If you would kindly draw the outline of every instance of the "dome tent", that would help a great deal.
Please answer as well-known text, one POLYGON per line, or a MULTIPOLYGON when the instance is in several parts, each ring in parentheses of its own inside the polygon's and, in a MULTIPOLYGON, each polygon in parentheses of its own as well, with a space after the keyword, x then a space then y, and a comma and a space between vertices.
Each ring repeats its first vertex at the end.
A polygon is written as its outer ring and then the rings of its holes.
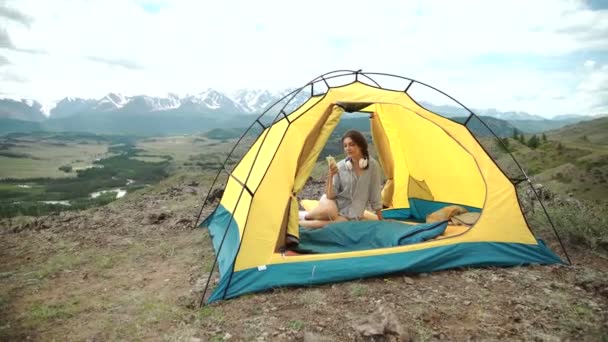
MULTIPOLYGON (((230 298, 246 293, 284 286, 318 284, 380 275, 397 272, 427 272, 463 266, 502 266, 562 263, 561 259, 532 234, 521 210, 514 183, 500 169, 465 124, 459 123, 427 110, 407 94, 411 85, 419 82, 404 78, 409 84, 402 90, 385 89, 374 80, 383 74, 354 71, 337 71, 318 77, 285 97, 286 102, 272 121, 263 120, 264 113, 253 122, 243 137, 256 126, 261 127, 261 132, 253 144, 230 172, 220 203, 200 225, 209 229, 221 278, 209 301, 230 298), (416 221, 441 208, 451 205, 458 205, 480 214, 473 226, 455 228, 439 237, 421 242, 387 247, 331 253, 288 255, 284 253, 287 237, 299 238, 297 194, 302 190, 324 146, 345 112, 370 112, 370 127, 380 163, 387 179, 382 195, 385 216, 405 221, 416 221), (290 101, 309 87, 311 97, 292 111, 285 111, 290 101), (329 86, 330 80, 349 78, 349 82, 336 86, 329 86), (317 94, 314 90, 324 86, 326 90, 317 94)), ((380 221, 375 227, 395 223, 380 221)), ((476 116, 463 106, 470 114, 469 119, 476 116)))

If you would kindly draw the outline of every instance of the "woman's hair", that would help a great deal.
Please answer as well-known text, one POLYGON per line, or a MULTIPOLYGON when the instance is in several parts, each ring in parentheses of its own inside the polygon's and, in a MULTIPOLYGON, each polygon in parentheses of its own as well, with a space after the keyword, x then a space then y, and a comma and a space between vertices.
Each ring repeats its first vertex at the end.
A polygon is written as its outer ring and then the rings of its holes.
POLYGON ((349 138, 360 148, 364 158, 368 160, 369 160, 368 144, 365 138, 362 133, 356 130, 348 130, 343 136, 341 140, 342 144, 346 138, 349 138))

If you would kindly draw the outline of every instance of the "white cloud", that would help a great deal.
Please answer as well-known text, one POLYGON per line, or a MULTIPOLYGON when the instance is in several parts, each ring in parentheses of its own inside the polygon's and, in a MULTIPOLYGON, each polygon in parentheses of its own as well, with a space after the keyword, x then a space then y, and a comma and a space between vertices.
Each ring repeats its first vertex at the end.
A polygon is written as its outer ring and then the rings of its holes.
POLYGON ((30 18, 29 27, 9 22, 6 27, 12 43, 19 49, 48 51, 48 55, 33 55, 10 50, 5 55, 13 64, 13 72, 32 82, 26 83, 0 79, 0 87, 18 95, 48 102, 68 95, 98 98, 111 91, 133 94, 195 93, 211 86, 225 91, 243 87, 270 88, 296 87, 325 72, 336 69, 359 69, 400 74, 418 79, 444 90, 469 106, 524 110, 543 115, 553 115, 576 108, 578 113, 592 110, 590 106, 565 105, 557 99, 579 90, 577 85, 592 82, 588 70, 543 70, 533 63, 507 64, 500 62, 511 57, 538 59, 559 59, 570 54, 591 51, 606 53, 608 46, 608 14, 587 9, 584 1, 413 1, 311 1, 288 4, 282 1, 221 1, 207 2, 192 0, 165 2, 139 0, 55 1, 19 0, 7 4, 30 18), (118 68, 103 62, 123 62, 118 68), (160 10, 148 12, 149 3, 160 10), (480 58, 490 59, 488 63, 480 65, 480 58))
POLYGON ((573 101, 580 108, 589 108, 589 114, 593 115, 604 114, 608 113, 608 64, 601 67, 600 70, 594 70, 586 73, 576 88, 573 101))
POLYGON ((584 66, 587 68, 593 69, 596 64, 596 61, 592 60, 588 60, 584 62, 584 66))

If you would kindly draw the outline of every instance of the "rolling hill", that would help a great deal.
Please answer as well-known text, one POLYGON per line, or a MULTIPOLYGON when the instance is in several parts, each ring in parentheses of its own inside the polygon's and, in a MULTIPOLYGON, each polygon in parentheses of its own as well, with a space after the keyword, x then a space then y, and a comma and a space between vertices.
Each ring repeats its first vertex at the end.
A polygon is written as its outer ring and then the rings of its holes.
MULTIPOLYGON (((532 149, 516 140, 509 138, 509 143, 514 155, 534 181, 545 185, 551 190, 564 195, 569 194, 577 198, 595 201, 608 201, 608 145, 608 118, 601 118, 592 121, 579 123, 546 133, 547 141, 542 143, 538 148, 532 149)), ((491 152, 494 156, 498 156, 498 164, 510 175, 521 175, 511 158, 503 152, 501 154, 495 146, 491 152)))

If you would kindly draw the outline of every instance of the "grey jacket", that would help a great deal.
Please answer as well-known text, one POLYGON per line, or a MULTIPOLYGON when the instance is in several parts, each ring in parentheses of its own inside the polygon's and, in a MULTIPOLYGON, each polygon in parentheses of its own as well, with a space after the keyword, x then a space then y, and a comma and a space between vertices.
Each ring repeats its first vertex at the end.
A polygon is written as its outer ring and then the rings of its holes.
POLYGON ((378 162, 374 159, 370 157, 368 162, 369 168, 362 170, 361 176, 357 176, 354 170, 349 170, 346 166, 345 159, 337 163, 338 169, 338 173, 333 176, 333 184, 339 215, 354 220, 361 218, 368 202, 373 210, 378 210, 382 209, 381 193, 381 175, 382 171, 378 162))

